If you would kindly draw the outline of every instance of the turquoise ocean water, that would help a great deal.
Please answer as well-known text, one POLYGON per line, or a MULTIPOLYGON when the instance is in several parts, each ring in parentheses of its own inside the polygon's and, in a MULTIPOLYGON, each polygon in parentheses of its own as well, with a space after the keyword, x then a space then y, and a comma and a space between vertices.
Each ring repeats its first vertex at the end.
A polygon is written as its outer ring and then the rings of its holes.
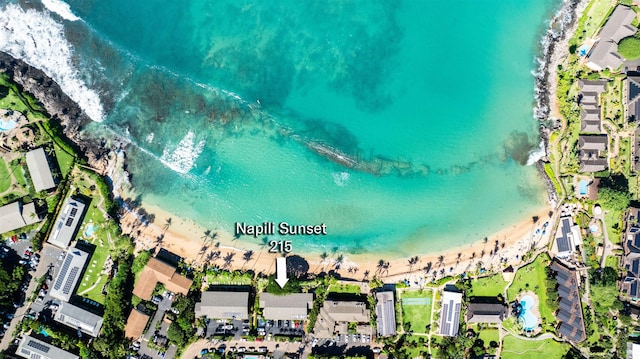
MULTIPOLYGON (((556 0, 416 1, 194 1, 48 0, 41 4, 13 2, 4 4, 1 13, 0 48, 46 70, 97 120, 85 128, 86 136, 104 136, 114 133, 129 139, 128 166, 136 192, 144 201, 165 208, 179 217, 192 218, 207 228, 232 230, 234 222, 286 221, 297 224, 326 223, 329 235, 322 238, 292 237, 295 251, 387 252, 400 255, 444 249, 477 240, 528 216, 545 204, 544 188, 533 166, 525 164, 538 147, 537 123, 532 117, 535 57, 546 23, 560 3, 556 0), (25 31, 39 34, 25 39, 25 31)), ((240 241, 260 241, 243 237, 240 241)))

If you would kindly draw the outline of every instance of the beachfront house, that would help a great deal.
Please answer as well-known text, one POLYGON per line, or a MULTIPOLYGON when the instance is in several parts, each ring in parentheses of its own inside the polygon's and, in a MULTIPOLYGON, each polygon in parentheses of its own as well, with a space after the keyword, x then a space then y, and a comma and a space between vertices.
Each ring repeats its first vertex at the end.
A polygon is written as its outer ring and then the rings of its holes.
POLYGON ((591 133, 598 134, 602 133, 601 120, 601 108, 599 105, 599 96, 606 91, 607 80, 579 80, 578 82, 581 88, 579 99, 579 104, 581 107, 581 133, 591 133))
POLYGON ((175 267, 168 264, 156 258, 151 258, 142 271, 133 289, 133 294, 144 300, 151 300, 152 294, 158 283, 162 283, 168 291, 185 295, 188 293, 193 281, 178 273, 175 267))
POLYGON ((608 137, 605 135, 580 135, 578 139, 579 160, 580 164, 580 171, 590 173, 603 171, 607 169, 607 153, 608 137))
POLYGON ((628 209, 626 220, 626 229, 623 240, 623 249, 624 253, 622 259, 622 266, 626 272, 620 284, 620 293, 621 297, 626 298, 632 301, 637 301, 640 297, 640 227, 638 220, 640 213, 640 209, 632 207, 628 209))
POLYGON ((76 248, 71 248, 67 252, 61 267, 50 291, 50 296, 61 301, 68 302, 74 292, 79 280, 80 279, 89 256, 88 253, 76 248))
POLYGON ((56 185, 52 174, 46 154, 43 148, 37 148, 37 149, 27 152, 25 156, 28 169, 35 190, 38 192, 51 189, 56 185))
POLYGON ((366 302, 357 300, 343 300, 337 299, 327 299, 320 310, 313 331, 315 337, 325 339, 333 338, 337 335, 359 334, 360 335, 369 336, 373 335, 370 323, 370 314, 366 302))
POLYGON ((577 272, 572 268, 555 258, 550 267, 555 273, 555 279, 558 285, 559 308, 555 315, 559 322, 558 329, 558 333, 564 338, 573 343, 577 343, 585 340, 586 336, 579 289, 579 278, 577 272))
POLYGON ((34 202, 23 204, 21 200, 18 201, 10 203, 1 207, 0 208, 0 234, 15 230, 41 221, 41 217, 37 214, 34 202))
POLYGON ((375 293, 376 300, 377 334, 380 337, 392 336, 396 334, 396 325, 395 310, 394 291, 383 291, 375 293))
POLYGON ((65 201, 57 217, 50 235, 47 242, 64 250, 68 247, 71 241, 75 238, 85 211, 85 204, 80 199, 69 196, 65 201))
POLYGON ((262 310, 264 319, 271 320, 277 320, 306 321, 309 311, 313 306, 313 293, 294 293, 283 295, 276 295, 268 293, 260 293, 259 305, 262 310))
POLYGON ((575 253, 579 245, 582 245, 582 238, 579 226, 575 225, 571 216, 566 216, 561 218, 560 219, 560 224, 558 227, 551 252, 557 257, 562 258, 566 258, 575 253))
POLYGON ((30 335, 24 335, 20 341, 17 349, 16 350, 16 355, 29 359, 79 359, 79 356, 66 351, 44 341, 36 338, 30 335))
POLYGON ((462 293, 461 293, 444 289, 442 293, 442 302, 440 316, 439 335, 454 337, 458 335, 460 323, 460 317, 462 298, 462 293))
POLYGON ((625 59, 617 52, 619 43, 621 39, 634 35, 638 30, 632 23, 636 16, 635 11, 628 6, 618 5, 609 17, 597 36, 597 43, 592 49, 588 57, 587 67, 595 71, 602 71, 605 67, 615 71, 621 67, 625 59))
POLYGON ((245 291, 234 292, 232 291, 209 291, 202 293, 201 300, 195 304, 195 314, 196 318, 205 317, 211 319, 242 320, 249 319, 249 292, 245 291))

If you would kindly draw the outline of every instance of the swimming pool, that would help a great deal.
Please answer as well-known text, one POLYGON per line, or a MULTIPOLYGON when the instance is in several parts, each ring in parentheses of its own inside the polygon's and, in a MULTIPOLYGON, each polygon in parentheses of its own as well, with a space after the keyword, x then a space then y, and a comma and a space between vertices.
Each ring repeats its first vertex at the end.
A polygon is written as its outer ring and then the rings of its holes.
POLYGON ((579 183, 579 191, 580 195, 586 195, 587 193, 587 191, 588 181, 585 180, 581 180, 579 183))
POLYGON ((524 330, 532 330, 536 328, 538 324, 539 319, 532 313, 531 309, 534 304, 534 299, 530 295, 526 295, 520 300, 520 304, 522 307, 522 311, 519 317, 523 322, 523 326, 524 330))
POLYGON ((0 119, 0 131, 8 131, 14 128, 17 124, 15 121, 11 120, 4 120, 0 119))
POLYGON ((84 232, 84 236, 88 238, 92 237, 96 229, 94 224, 87 224, 87 225, 84 232))

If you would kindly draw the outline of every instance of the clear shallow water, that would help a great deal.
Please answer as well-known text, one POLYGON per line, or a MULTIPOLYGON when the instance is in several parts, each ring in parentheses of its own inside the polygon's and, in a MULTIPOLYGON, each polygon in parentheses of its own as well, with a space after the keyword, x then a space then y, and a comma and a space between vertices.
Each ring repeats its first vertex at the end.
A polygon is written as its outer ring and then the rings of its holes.
POLYGON ((0 19, 9 24, 0 33, 0 47, 49 71, 78 102, 91 108, 95 121, 84 130, 88 135, 103 136, 113 132, 130 139, 129 166, 135 188, 144 200, 209 227, 231 230, 234 222, 286 221, 299 224, 327 223, 329 236, 321 239, 294 237, 295 250, 379 251, 400 254, 441 249, 480 239, 507 225, 527 217, 544 203, 543 188, 532 166, 522 166, 537 145, 536 122, 532 117, 534 59, 537 43, 558 1, 465 1, 453 7, 447 2, 302 2, 193 1, 188 3, 151 1, 68 1, 68 10, 60 1, 48 0, 47 7, 58 12, 51 14, 40 5, 6 5, 0 19), (34 38, 24 35, 42 28, 51 30, 34 38), (349 169, 337 154, 357 164, 349 169), (31 41, 37 45, 24 51, 31 41))

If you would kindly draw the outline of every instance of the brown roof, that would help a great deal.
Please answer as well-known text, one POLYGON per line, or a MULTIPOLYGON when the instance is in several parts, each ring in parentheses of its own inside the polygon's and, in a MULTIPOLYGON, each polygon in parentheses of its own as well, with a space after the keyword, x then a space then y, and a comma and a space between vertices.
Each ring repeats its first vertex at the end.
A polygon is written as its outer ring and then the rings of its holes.
POLYGON ((165 263, 155 258, 151 258, 141 273, 133 290, 133 294, 144 300, 150 300, 157 283, 159 282, 165 285, 166 289, 172 292, 186 295, 193 281, 175 272, 176 268, 165 263))
POLYGON ((133 309, 130 314, 127 320, 125 330, 125 338, 137 339, 142 335, 150 316, 136 309, 133 309))

